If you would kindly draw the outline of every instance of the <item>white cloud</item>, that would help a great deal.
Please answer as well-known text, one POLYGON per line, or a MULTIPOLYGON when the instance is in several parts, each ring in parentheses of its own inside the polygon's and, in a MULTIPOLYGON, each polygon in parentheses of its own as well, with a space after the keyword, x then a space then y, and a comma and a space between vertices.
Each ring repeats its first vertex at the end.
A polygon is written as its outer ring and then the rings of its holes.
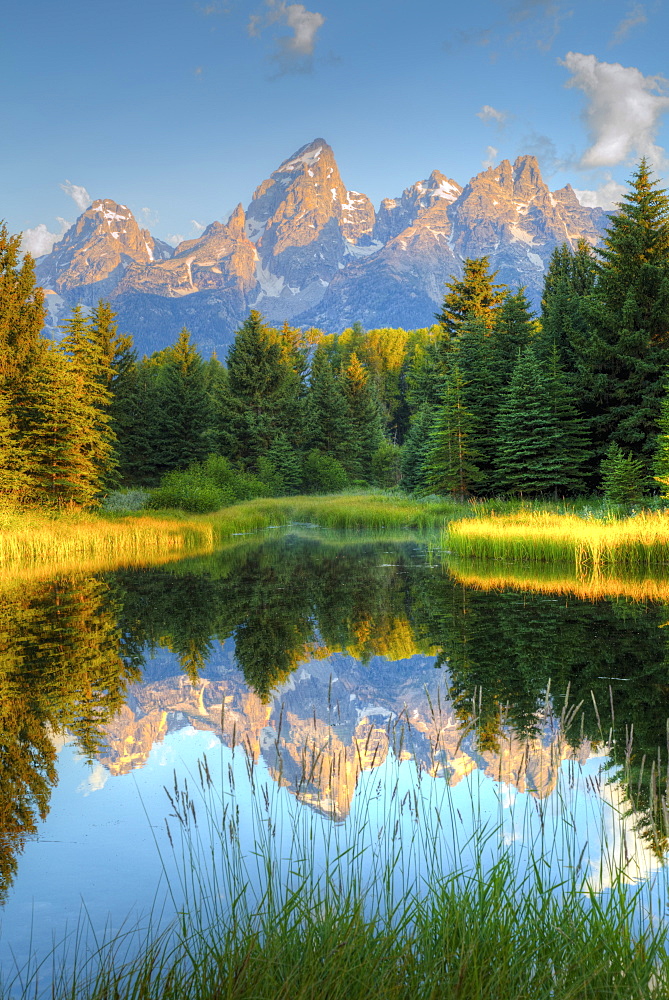
POLYGON ((614 209, 621 200, 627 189, 625 185, 619 183, 607 175, 606 179, 596 190, 573 189, 581 205, 588 207, 600 207, 606 210, 614 209))
POLYGON ((499 125, 504 124, 508 118, 508 114, 489 105, 484 105, 476 115, 486 124, 495 123, 499 125))
POLYGON ((308 10, 300 3, 287 4, 284 0, 266 0, 267 11, 264 17, 253 15, 249 18, 248 31, 251 36, 258 37, 266 26, 277 24, 284 25, 293 33, 276 39, 277 49, 271 58, 279 63, 281 73, 294 72, 309 72, 312 67, 312 58, 314 53, 317 33, 325 22, 325 17, 318 12, 308 10))
POLYGON ((186 237, 181 234, 167 234, 166 240, 170 245, 176 246, 185 241, 186 237))
POLYGON ((154 226, 158 224, 160 220, 158 212, 148 207, 143 207, 140 209, 140 213, 143 223, 147 226, 154 226))
POLYGON ((93 766, 87 777, 78 785, 77 791, 85 797, 94 792, 103 789, 109 777, 109 772, 97 761, 93 766))
POLYGON ((587 168, 613 166, 634 157, 647 156, 658 168, 666 163, 664 150, 654 142, 662 116, 669 108, 669 97, 665 93, 667 81, 663 76, 644 76, 636 67, 625 67, 618 63, 601 62, 593 55, 570 52, 559 62, 568 69, 573 76, 565 85, 583 90, 588 102, 584 114, 591 144, 581 158, 580 165, 587 168))
POLYGON ((57 221, 60 223, 60 232, 56 233, 51 232, 45 224, 41 223, 31 229, 24 230, 22 233, 22 248, 24 252, 28 252, 35 258, 51 252, 54 244, 60 240, 71 224, 64 219, 59 217, 57 221))
POLYGON ((621 21, 615 31, 609 44, 613 46, 623 41, 632 29, 647 22, 647 17, 645 9, 642 4, 635 4, 621 21))
POLYGON ((90 206, 92 200, 86 188, 82 186, 73 184, 68 179, 59 186, 67 195, 71 197, 82 213, 90 206))
POLYGON ((191 221, 193 231, 197 234, 202 233, 205 229, 207 225, 199 223, 197 220, 193 219, 191 221))
POLYGON ((482 162, 483 167, 487 169, 495 165, 496 160, 498 155, 498 149, 488 144, 486 151, 486 158, 482 162))

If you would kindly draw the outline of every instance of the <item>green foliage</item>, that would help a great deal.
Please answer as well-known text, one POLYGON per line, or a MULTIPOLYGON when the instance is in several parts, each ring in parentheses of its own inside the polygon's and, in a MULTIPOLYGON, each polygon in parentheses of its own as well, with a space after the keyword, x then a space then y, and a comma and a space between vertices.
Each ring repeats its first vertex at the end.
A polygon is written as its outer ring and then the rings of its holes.
POLYGON ((567 407, 568 399, 561 397, 560 405, 554 405, 553 399, 562 384, 557 375, 549 377, 529 346, 519 357, 509 384, 504 391, 497 422, 497 447, 496 462, 500 487, 504 492, 534 496, 552 492, 557 494, 560 486, 567 487, 571 481, 573 457, 568 446, 574 442, 575 436, 570 433, 569 420, 578 418, 567 407))
POLYGON ((605 499, 611 503, 622 504, 637 500, 641 497, 646 481, 644 462, 630 453, 624 454, 617 442, 612 442, 601 465, 602 487, 605 499))
POLYGON ((169 472, 162 477, 160 486, 151 491, 149 506, 155 509, 175 508, 194 513, 208 513, 218 510, 231 501, 229 496, 212 482, 203 477, 199 468, 189 470, 169 472))
POLYGON ((371 463, 372 479, 375 486, 391 489, 399 486, 402 476, 402 447, 384 439, 373 454, 371 463))
POLYGON ((431 434, 422 476, 425 487, 431 493, 456 495, 462 502, 470 491, 472 485, 481 479, 481 473, 476 461, 477 455, 472 431, 474 424, 471 414, 465 404, 464 395, 465 383, 457 363, 445 378, 441 406, 437 413, 431 434))
POLYGON ((346 471, 340 462, 331 454, 325 453, 313 448, 305 455, 303 465, 303 480, 306 492, 311 493, 329 493, 338 492, 347 487, 349 483, 346 471))
POLYGON ((164 470, 183 469, 192 463, 203 460, 207 453, 207 434, 211 421, 210 403, 207 388, 207 379, 204 365, 200 356, 190 339, 190 332, 183 327, 176 342, 169 351, 157 379, 157 443, 160 465, 164 470))
POLYGON ((463 322, 468 318, 482 321, 486 329, 490 330, 495 322, 497 311, 504 300, 507 293, 506 286, 494 284, 497 272, 491 274, 489 270, 490 264, 488 257, 464 259, 463 279, 446 282, 447 293, 444 298, 441 312, 435 315, 448 337, 456 336, 463 322))

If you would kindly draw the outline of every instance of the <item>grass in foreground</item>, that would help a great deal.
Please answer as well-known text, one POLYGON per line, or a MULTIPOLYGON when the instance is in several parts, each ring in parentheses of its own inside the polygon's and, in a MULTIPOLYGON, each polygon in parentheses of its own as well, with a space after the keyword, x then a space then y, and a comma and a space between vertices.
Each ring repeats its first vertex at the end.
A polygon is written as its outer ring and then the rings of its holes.
POLYGON ((656 567, 669 563, 669 513, 644 511, 627 519, 594 520, 579 517, 574 514, 558 514, 525 510, 514 514, 498 516, 492 514, 453 521, 443 530, 443 544, 451 552, 460 557, 502 560, 513 562, 537 562, 570 564, 580 571, 587 572, 604 567, 621 571, 643 567, 656 567))
MULTIPOLYGON (((382 787, 375 777, 366 783, 351 824, 330 824, 301 807, 282 792, 240 746, 223 752, 218 767, 203 758, 196 773, 168 790, 173 857, 164 861, 176 918, 171 927, 121 934, 85 953, 80 936, 74 965, 57 965, 52 984, 45 965, 5 984, 3 997, 48 997, 55 1000, 427 1000, 665 1000, 669 992, 666 917, 652 909, 646 886, 624 884, 628 844, 603 847, 598 870, 593 871, 577 837, 576 804, 568 788, 589 799, 588 787, 573 769, 558 788, 558 805, 565 813, 560 830, 551 825, 555 802, 526 799, 526 808, 486 815, 474 781, 469 787, 471 813, 478 821, 471 833, 448 783, 420 772, 409 793, 397 761, 382 787)), ((305 757, 303 781, 309 783, 327 751, 316 749, 305 757)), ((576 713, 565 704, 560 723, 565 728, 576 713)), ((602 837, 612 837, 603 819, 602 837)), ((441 759, 437 742, 432 763, 441 759)))

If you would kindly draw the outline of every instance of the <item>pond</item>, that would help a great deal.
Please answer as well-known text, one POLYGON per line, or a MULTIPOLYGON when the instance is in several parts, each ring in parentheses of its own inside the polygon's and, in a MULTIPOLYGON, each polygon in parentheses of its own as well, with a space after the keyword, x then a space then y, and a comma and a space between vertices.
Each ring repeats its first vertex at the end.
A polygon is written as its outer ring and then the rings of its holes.
POLYGON ((0 620, 3 765, 0 786, 1 963, 5 976, 64 942, 116 934, 150 919, 155 923, 193 897, 181 854, 201 865, 233 865, 223 844, 234 841, 249 865, 243 877, 262 895, 266 852, 278 859, 272 877, 285 886, 308 867, 323 871, 337 857, 339 877, 375 878, 367 860, 382 849, 392 860, 393 891, 403 893, 447 867, 493 863, 498 844, 513 845, 520 866, 529 864, 540 840, 543 860, 558 879, 565 870, 585 872, 594 890, 605 893, 619 872, 659 893, 667 838, 662 803, 667 781, 667 720, 669 703, 669 610, 642 581, 592 582, 551 575, 513 578, 454 563, 430 538, 343 536, 305 527, 240 538, 214 555, 147 569, 5 582, 0 620))

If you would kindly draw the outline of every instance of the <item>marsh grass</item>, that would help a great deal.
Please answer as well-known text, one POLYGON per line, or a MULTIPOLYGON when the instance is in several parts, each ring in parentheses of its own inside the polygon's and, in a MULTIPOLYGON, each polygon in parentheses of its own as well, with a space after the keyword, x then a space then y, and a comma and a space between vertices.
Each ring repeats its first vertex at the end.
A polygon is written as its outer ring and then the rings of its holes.
POLYGON ((33 511, 0 513, 0 574, 10 576, 42 566, 50 573, 83 569, 100 570, 122 565, 142 565, 154 561, 167 560, 194 552, 212 551, 215 543, 215 531, 207 521, 174 517, 155 517, 139 515, 129 517, 97 516, 76 511, 69 511, 54 515, 33 511))
POLYGON ((586 574, 601 568, 622 572, 660 566, 669 564, 669 513, 642 511, 634 516, 623 519, 612 516, 601 520, 568 513, 558 514, 542 511, 522 510, 515 513, 498 516, 489 514, 451 521, 444 530, 442 540, 445 547, 454 554, 461 557, 518 562, 531 562, 569 565, 586 574))
POLYGON ((340 494, 322 497, 295 497, 279 499, 258 499, 230 506, 210 515, 188 515, 172 510, 150 512, 105 511, 95 514, 71 510, 55 514, 36 510, 0 511, 0 573, 14 574, 44 566, 48 572, 70 571, 79 568, 94 571, 129 565, 144 565, 188 555, 209 553, 224 542, 236 536, 294 523, 308 523, 334 529, 394 530, 407 528, 424 529, 443 526, 447 518, 462 512, 462 506, 448 502, 429 504, 381 493, 357 495, 340 494))
POLYGON ((500 561, 459 558, 442 554, 443 564, 453 578, 466 587, 486 591, 502 591, 509 590, 576 597, 582 600, 597 601, 609 598, 620 598, 637 602, 669 602, 669 573, 658 566, 653 573, 635 572, 636 567, 627 569, 624 575, 609 567, 572 567, 549 562, 534 562, 528 566, 528 562, 500 564, 500 561))
MULTIPOLYGON (((574 761, 555 795, 546 801, 525 799, 525 807, 486 816, 476 780, 468 784, 471 814, 479 823, 469 832, 451 786, 438 778, 445 761, 439 738, 442 707, 432 706, 437 735, 424 769, 400 761, 408 726, 399 732, 388 722, 389 762, 361 781, 349 823, 335 823, 303 807, 259 767, 249 746, 223 750, 218 768, 205 755, 194 773, 173 781, 167 789, 169 848, 163 858, 175 920, 165 927, 158 912, 151 924, 104 939, 75 936, 73 966, 53 958, 53 968, 32 968, 4 987, 4 996, 49 996, 54 1000, 350 1000, 653 1000, 668 996, 667 922, 644 883, 626 883, 627 845, 609 840, 594 874, 577 839, 573 793, 587 795, 574 761), (563 811, 559 829, 554 822, 556 809, 563 811)), ((326 744, 314 745, 305 756, 297 790, 312 788, 316 774, 328 763, 326 744)), ((559 722, 565 730, 577 720, 579 708, 565 704, 559 722)))

